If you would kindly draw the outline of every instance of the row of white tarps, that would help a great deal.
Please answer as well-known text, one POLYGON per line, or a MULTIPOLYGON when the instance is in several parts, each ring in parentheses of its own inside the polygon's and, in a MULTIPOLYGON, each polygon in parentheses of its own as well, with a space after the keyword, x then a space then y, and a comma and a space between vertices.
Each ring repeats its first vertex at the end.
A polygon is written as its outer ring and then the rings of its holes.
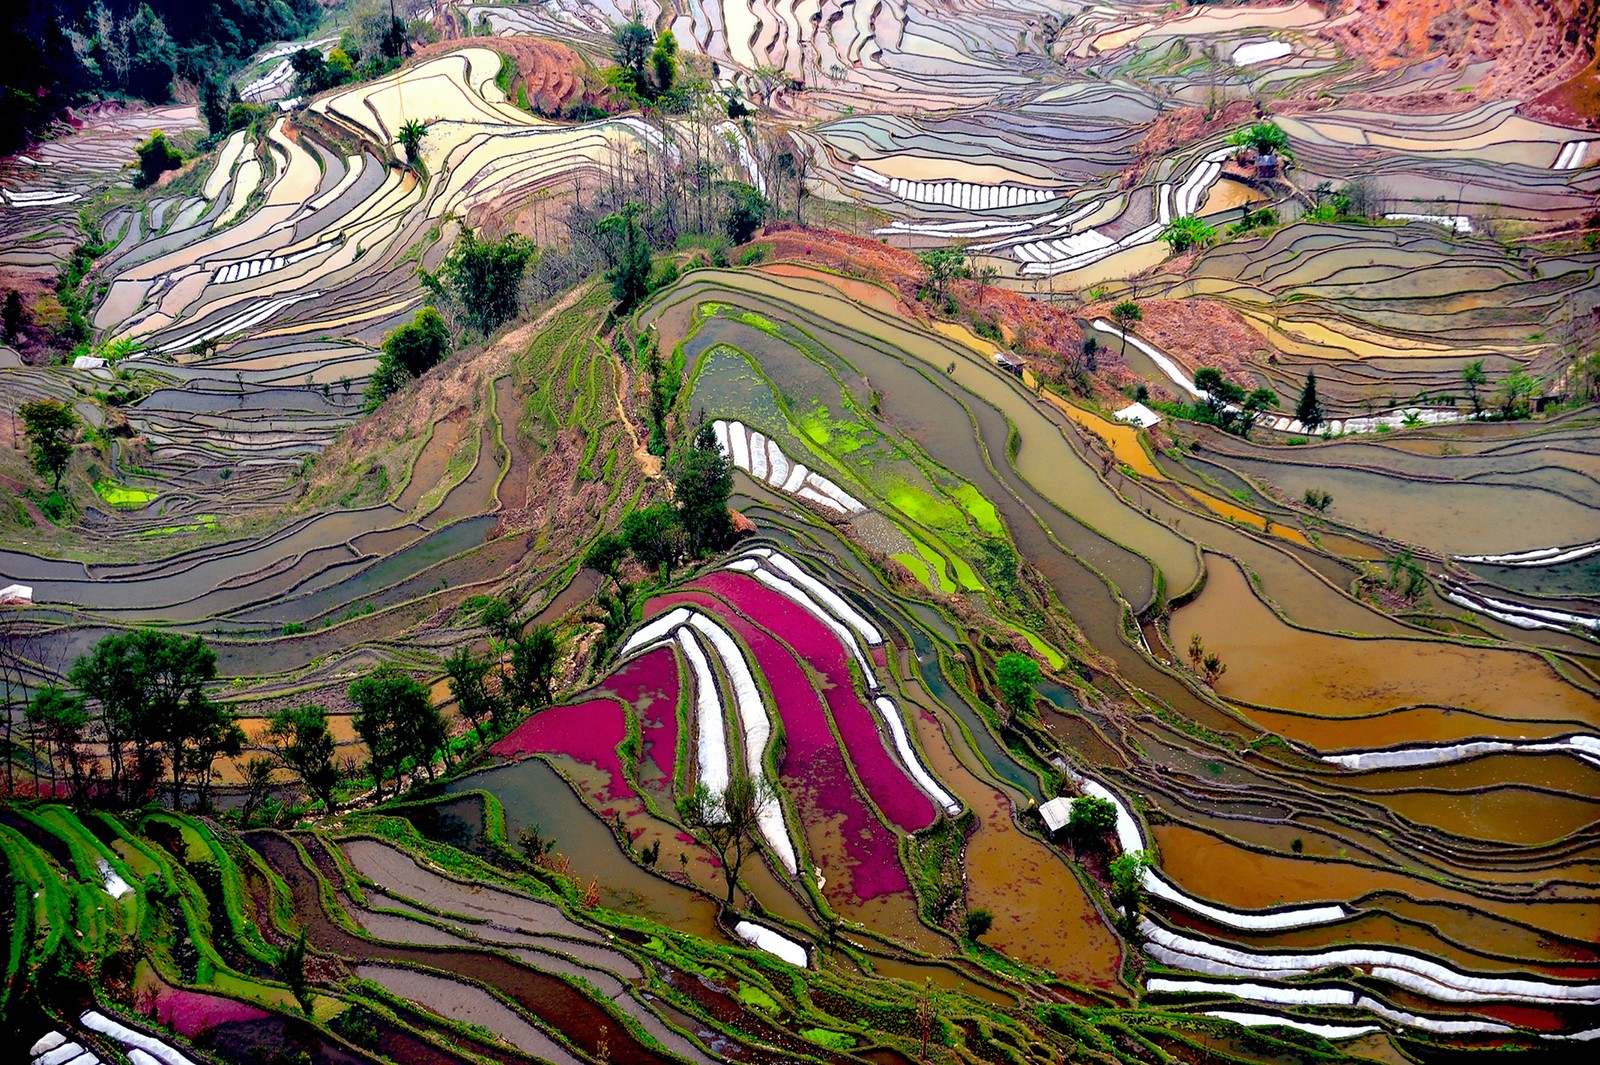
POLYGON ((844 516, 851 516, 865 512, 866 506, 830 479, 806 468, 803 464, 793 463, 776 442, 738 422, 719 419, 713 423, 713 429, 720 447, 733 466, 778 490, 807 500, 825 509, 844 516))
MULTIPOLYGON (((851 653, 861 670, 867 687, 875 692, 880 686, 871 661, 860 642, 874 647, 883 643, 882 631, 842 596, 781 552, 762 547, 753 549, 728 565, 729 569, 748 574, 772 590, 786 597, 822 623, 851 653)), ((961 804, 941 786, 922 763, 910 739, 898 707, 888 697, 878 696, 871 701, 882 721, 895 751, 910 775, 929 797, 951 814, 959 812, 961 804)))

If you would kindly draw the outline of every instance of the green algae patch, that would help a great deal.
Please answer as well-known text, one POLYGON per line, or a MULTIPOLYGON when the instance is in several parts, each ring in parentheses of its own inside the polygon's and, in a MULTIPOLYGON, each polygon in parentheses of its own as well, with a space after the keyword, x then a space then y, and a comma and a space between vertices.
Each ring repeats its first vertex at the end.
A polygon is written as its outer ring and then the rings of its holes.
POLYGON ((856 1046, 857 1040, 852 1035, 821 1028, 809 1028, 801 1030, 799 1034, 804 1038, 835 1051, 848 1052, 856 1046))
POLYGON ((138 509, 147 505, 158 497, 159 493, 151 490, 130 487, 110 479, 102 479, 94 484, 97 494, 108 504, 119 509, 138 509))
POLYGON ((1065 664, 1065 658, 1052 647, 1033 632, 1020 626, 1009 626, 1014 631, 1023 636, 1035 652, 1039 654, 1046 659, 1052 669, 1061 669, 1065 664))
POLYGON ((992 536, 1003 537, 1005 533, 1003 525, 994 505, 972 484, 964 482, 953 489, 953 494, 967 513, 984 533, 992 536))
POLYGON ((769 994, 758 986, 741 981, 738 988, 737 995, 738 1000, 745 1006, 773 1014, 780 1012, 779 1003, 769 994))
POLYGON ((218 519, 213 515, 199 515, 193 523, 167 526, 144 530, 139 534, 146 537, 173 535, 188 532, 200 531, 214 527, 218 519))

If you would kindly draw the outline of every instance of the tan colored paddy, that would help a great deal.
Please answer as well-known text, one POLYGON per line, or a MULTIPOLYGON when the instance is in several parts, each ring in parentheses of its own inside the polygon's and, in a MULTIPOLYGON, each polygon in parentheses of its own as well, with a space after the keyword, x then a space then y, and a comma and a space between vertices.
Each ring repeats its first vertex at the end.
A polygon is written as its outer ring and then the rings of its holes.
POLYGON ((1191 487, 1183 486, 1183 490, 1188 496, 1222 518, 1256 529, 1268 532, 1273 535, 1307 548, 1313 546, 1298 529, 1279 523, 1273 523, 1250 510, 1191 487))
MULTIPOLYGON (((1483 910, 1582 941, 1592 938, 1598 909, 1589 901, 1555 902, 1504 901, 1467 894, 1423 877, 1358 865, 1335 854, 1326 856, 1267 854, 1235 846, 1198 829, 1169 823, 1151 827, 1160 852, 1160 869, 1177 884, 1197 897, 1240 909, 1259 909, 1282 905, 1303 905, 1321 902, 1349 902, 1374 892, 1385 891, 1477 910, 1483 910)), ((1307 840, 1308 851, 1314 849, 1315 840, 1307 840)), ((1494 943, 1480 945, 1493 952, 1494 943)))
MULTIPOLYGON (((1600 699, 1563 681, 1545 661, 1531 652, 1470 647, 1418 639, 1353 639, 1290 628, 1257 599, 1237 565, 1213 558, 1204 592, 1173 614, 1170 630, 1175 647, 1187 647, 1191 634, 1200 633, 1208 650, 1218 653, 1229 668, 1216 687, 1225 698, 1290 710, 1325 720, 1357 719, 1400 707, 1453 707, 1478 712, 1491 720, 1475 719, 1465 735, 1492 735, 1510 738, 1549 734, 1550 728, 1536 723, 1563 722, 1565 729, 1600 726, 1600 699)), ((1344 730, 1334 747, 1379 747, 1437 736, 1413 734, 1405 717, 1394 717, 1344 730)), ((1324 734, 1313 740, 1299 726, 1283 730, 1285 735, 1323 746, 1334 737, 1324 734)), ((1283 728, 1290 719, 1282 717, 1270 723, 1247 707, 1242 712, 1269 727, 1283 728)))
POLYGON ((1198 212, 1202 217, 1221 211, 1237 209, 1245 206, 1266 202, 1267 198, 1263 193, 1243 183, 1224 178, 1213 183, 1209 188, 1198 212))
POLYGON ((1117 460, 1144 478, 1158 482, 1167 480, 1143 446, 1140 439, 1141 430, 1127 423, 1113 422, 1074 405, 1055 393, 1047 391, 1042 394, 1052 405, 1073 421, 1098 437, 1110 447, 1117 460))
POLYGON ((1028 175, 1012 169, 992 164, 975 163, 960 159, 938 158, 903 153, 876 158, 861 164, 886 178, 922 182, 954 181, 980 185, 1010 184, 1035 188, 1055 188, 1058 183, 1050 179, 1028 175))
POLYGON ((978 826, 964 847, 968 908, 986 908, 995 914, 995 922, 985 941, 1004 953, 1064 975, 1069 980, 1109 989, 1116 988, 1120 946, 1062 856, 1042 842, 1022 833, 1014 823, 1011 803, 1004 794, 973 774, 953 751, 939 723, 917 708, 911 715, 918 742, 934 775, 978 815, 978 826))

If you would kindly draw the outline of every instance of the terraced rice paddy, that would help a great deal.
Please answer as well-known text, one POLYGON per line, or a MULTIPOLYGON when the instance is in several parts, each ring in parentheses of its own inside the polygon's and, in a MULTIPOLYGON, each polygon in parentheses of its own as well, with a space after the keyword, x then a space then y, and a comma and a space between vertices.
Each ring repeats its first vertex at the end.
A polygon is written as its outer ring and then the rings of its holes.
MULTIPOLYGON (((1600 1028, 1600 453, 1588 374, 1600 259, 1582 240, 1600 185, 1593 132, 1531 99, 1548 63, 1520 81, 1440 29, 1437 55, 1385 45, 1395 13, 1318 5, 810 4, 746 0, 639 7, 716 90, 706 115, 632 109, 603 83, 613 27, 636 13, 606 0, 430 9, 444 37, 384 76, 290 102, 297 41, 264 48, 236 78, 243 99, 273 107, 149 190, 123 188, 122 162, 152 129, 186 135, 194 109, 93 109, 69 133, 0 163, 0 271, 33 295, 90 239, 101 249, 82 285, 86 360, 37 366, 0 347, 6 406, 60 399, 88 426, 61 523, 44 524, 44 492, 18 478, 0 564, 37 687, 106 634, 146 625, 207 637, 245 749, 214 767, 225 815, 67 808, 58 771, 0 814, 11 944, 0 1009, 17 1008, 36 1063, 178 1054, 242 1061, 269 1042, 327 1061, 757 1062, 1430 1060, 1499 1050, 1577 1055, 1600 1028), (657 239, 674 269, 629 313, 591 276, 367 411, 363 392, 385 337, 432 298, 426 279, 466 231, 562 244, 566 206, 647 178, 652 197, 683 194, 702 162, 815 224, 772 226, 745 250, 657 239), (426 682, 468 757, 408 770, 408 794, 372 807, 353 782, 340 815, 228 830, 273 713, 309 699, 326 705, 339 760, 366 758, 349 685, 380 662, 426 682), (661 429, 675 449, 703 418, 729 466, 741 533, 727 549, 664 567, 584 568, 587 548, 643 504, 679 499, 679 455, 653 456, 643 336, 657 346, 671 398, 661 429), (502 726, 475 752, 441 671, 458 648, 489 652, 499 693, 506 642, 480 623, 490 595, 563 639, 553 704, 502 726), (765 781, 737 871, 679 803, 747 776, 765 781), (1278 399, 1243 436, 1205 418, 1201 368, 1278 399), (1039 808, 1059 796, 1111 803, 1115 825, 1077 842, 1048 831, 1039 808), (1267 117, 1288 137, 1287 171, 1263 171, 1229 136, 1267 117), (936 282, 910 254, 955 247, 973 275, 936 282), (1222 233, 1174 256, 1162 232, 1191 215, 1222 233), (1118 903, 1116 856, 1138 851, 1140 906, 1118 903), (1012 706, 999 667, 1011 654, 1041 674, 1012 706), (580 122, 540 116, 597 101, 613 114, 580 122), (1360 212, 1335 207, 1352 178, 1374 197, 1360 212), (1323 420, 1294 411, 1314 371, 1323 420), (92 958, 93 987, 59 983, 92 958), (573 91, 529 104, 533 84, 573 91), (1137 400, 1144 427, 1115 418, 1137 400)), ((18 764, 53 764, 24 722, 18 764)))

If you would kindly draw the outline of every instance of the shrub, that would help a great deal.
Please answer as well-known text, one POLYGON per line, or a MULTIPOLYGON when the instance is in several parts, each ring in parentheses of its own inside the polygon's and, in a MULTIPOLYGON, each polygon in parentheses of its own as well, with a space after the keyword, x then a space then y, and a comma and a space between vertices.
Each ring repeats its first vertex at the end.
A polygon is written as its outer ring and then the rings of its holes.
POLYGON ((138 159, 139 173, 134 180, 136 187, 143 188, 152 184, 167 170, 177 169, 182 163, 182 154, 168 142, 163 131, 157 130, 151 133, 150 138, 136 149, 138 159))
POLYGON ((968 911, 964 923, 964 927, 967 938, 976 941, 988 932, 992 926, 994 917, 991 911, 981 908, 968 911))

